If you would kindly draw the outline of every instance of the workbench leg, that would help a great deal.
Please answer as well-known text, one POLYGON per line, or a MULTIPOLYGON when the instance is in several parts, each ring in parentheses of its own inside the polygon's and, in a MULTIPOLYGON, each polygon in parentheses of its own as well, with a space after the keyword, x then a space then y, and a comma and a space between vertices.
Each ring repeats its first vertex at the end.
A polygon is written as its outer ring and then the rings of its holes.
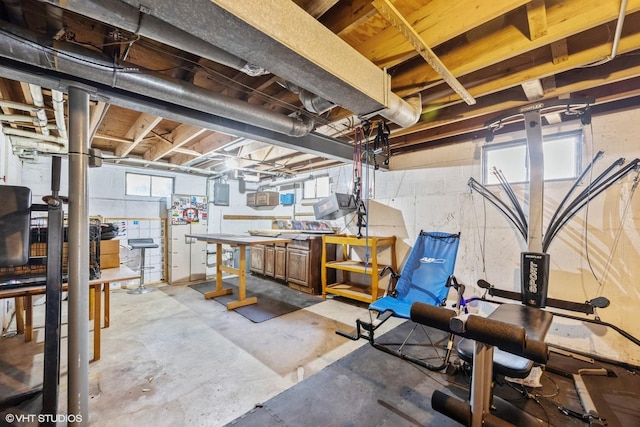
POLYGON ((103 286, 104 286, 103 290, 104 296, 104 328, 108 328, 110 325, 110 283, 104 283, 103 286))
POLYGON ((239 250, 240 254, 238 278, 239 300, 237 301, 229 302, 227 305, 227 309, 230 310, 240 307, 257 303, 257 297, 246 298, 246 250, 245 246, 239 245, 239 250))
POLYGON ((205 299, 210 299, 225 295, 231 294, 233 292, 231 288, 223 289, 223 279, 221 267, 222 263, 222 243, 216 243, 216 290, 208 292, 204 294, 205 299))
POLYGON ((15 306, 16 328, 17 334, 24 334, 25 330, 24 307, 24 297, 15 297, 15 306))
POLYGON ((25 318, 25 325, 24 329, 25 337, 25 342, 31 342, 33 337, 33 311, 32 296, 28 295, 23 297, 24 298, 25 318))
POLYGON ((96 297, 95 293, 95 289, 91 286, 89 289, 89 320, 93 320, 94 318, 94 302, 96 297))
POLYGON ((91 288, 95 296, 94 301, 94 319, 93 317, 94 325, 94 344, 93 355, 94 353, 93 361, 99 360, 101 355, 100 353, 101 335, 101 299, 100 294, 102 285, 100 284, 91 288))

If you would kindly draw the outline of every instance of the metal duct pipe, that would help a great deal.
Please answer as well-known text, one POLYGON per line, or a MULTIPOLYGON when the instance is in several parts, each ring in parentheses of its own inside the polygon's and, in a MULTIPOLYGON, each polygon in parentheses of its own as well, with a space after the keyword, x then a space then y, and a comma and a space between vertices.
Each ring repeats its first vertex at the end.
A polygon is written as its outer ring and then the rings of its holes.
POLYGON ((21 5, 21 0, 3 0, 4 7, 11 22, 17 25, 26 26, 24 19, 23 9, 21 5))
POLYGON ((47 70, 56 71, 72 76, 174 104, 249 124, 258 127, 291 136, 304 136, 310 133, 313 128, 313 122, 307 118, 299 119, 272 112, 257 106, 204 89, 183 81, 172 80, 166 77, 127 63, 122 63, 116 67, 98 54, 71 44, 58 41, 54 50, 49 40, 44 40, 31 33, 7 23, 0 23, 0 56, 47 70))
MULTIPOLYGON (((417 117, 415 107, 394 99, 390 87, 390 76, 293 2, 279 1, 270 3, 270 7, 257 9, 253 0, 201 0, 188 2, 188 6, 177 8, 172 0, 155 0, 149 7, 149 13, 158 19, 176 27, 184 26, 184 31, 213 45, 223 46, 226 51, 269 69, 272 73, 358 115, 392 109, 384 113, 396 118, 417 117), (406 108, 410 109, 409 113, 402 112, 406 108)), ((139 3, 134 0, 120 0, 138 8, 139 3)), ((416 123, 405 120, 398 125, 406 127, 416 123)))
POLYGON ((422 113, 422 106, 420 93, 405 100, 401 98, 393 92, 389 92, 389 96, 388 101, 389 107, 378 112, 378 114, 402 127, 409 127, 417 123, 422 113))
POLYGON ((253 76, 268 74, 269 72, 211 44, 204 41, 180 29, 166 23, 149 14, 148 10, 143 6, 137 8, 117 0, 95 0, 91 1, 83 0, 44 0, 45 2, 53 5, 113 26, 189 52, 253 76))

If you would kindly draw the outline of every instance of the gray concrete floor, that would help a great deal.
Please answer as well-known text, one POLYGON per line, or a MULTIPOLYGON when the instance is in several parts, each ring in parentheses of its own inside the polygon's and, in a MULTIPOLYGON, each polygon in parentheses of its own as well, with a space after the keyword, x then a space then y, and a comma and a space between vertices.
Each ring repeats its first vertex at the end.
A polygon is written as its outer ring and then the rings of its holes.
MULTIPOLYGON (((368 316, 366 309, 330 299, 307 308, 259 323, 254 323, 213 300, 205 300, 200 293, 186 286, 162 285, 155 286, 155 292, 139 295, 131 295, 120 289, 112 291, 111 327, 102 330, 102 358, 89 366, 89 426, 181 426, 219 426, 228 423, 365 344, 364 340, 355 342, 336 335, 335 329, 353 330, 355 319, 368 316)), ((11 329, 0 341, 0 399, 40 386, 42 382, 42 344, 44 333, 44 305, 37 305, 34 314, 34 341, 26 344, 23 336, 12 336, 11 329)), ((66 301, 63 306, 60 406, 59 414, 67 413, 67 358, 66 301)), ((393 319, 384 325, 380 334, 401 322, 393 319)))

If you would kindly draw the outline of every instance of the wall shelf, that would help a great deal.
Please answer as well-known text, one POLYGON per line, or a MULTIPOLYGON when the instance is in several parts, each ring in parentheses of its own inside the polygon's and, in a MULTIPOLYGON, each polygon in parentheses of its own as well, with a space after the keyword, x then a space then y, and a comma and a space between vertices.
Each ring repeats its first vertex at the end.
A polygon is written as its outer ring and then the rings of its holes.
POLYGON ((327 294, 333 294, 360 301, 371 303, 384 294, 384 288, 379 288, 379 273, 387 266, 391 266, 395 271, 397 267, 395 248, 395 236, 388 237, 372 236, 359 238, 355 236, 341 235, 323 235, 322 267, 321 271, 322 295, 325 299, 327 294), (391 251, 390 263, 379 264, 378 259, 379 252, 387 249, 391 251), (368 263, 354 258, 354 252, 359 248, 364 249, 369 255, 368 263), (329 284, 328 271, 341 271, 342 280, 329 284), (341 255, 340 260, 330 261, 331 256, 329 252, 334 245, 338 247, 338 251, 341 255), (350 274, 358 274, 367 279, 367 283, 357 283, 350 274))

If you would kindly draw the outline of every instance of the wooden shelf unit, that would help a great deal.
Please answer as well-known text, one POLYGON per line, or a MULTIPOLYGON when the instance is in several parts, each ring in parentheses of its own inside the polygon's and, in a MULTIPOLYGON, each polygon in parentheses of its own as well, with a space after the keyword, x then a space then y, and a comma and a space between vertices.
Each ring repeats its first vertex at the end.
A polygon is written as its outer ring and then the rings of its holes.
POLYGON ((396 236, 387 237, 373 236, 359 238, 347 235, 322 235, 323 244, 321 278, 323 299, 329 293, 364 302, 371 303, 384 294, 384 289, 379 289, 379 275, 383 268, 388 265, 397 271, 397 265, 395 247, 396 236), (357 247, 368 249, 369 263, 353 259, 352 251, 357 247), (378 252, 387 248, 391 250, 390 264, 378 264, 378 252), (342 282, 328 283, 327 269, 342 272, 342 282), (328 251, 335 246, 342 246, 342 256, 340 260, 330 261, 328 251), (370 284, 363 284, 352 282, 349 277, 353 272, 366 277, 370 276, 370 284))

